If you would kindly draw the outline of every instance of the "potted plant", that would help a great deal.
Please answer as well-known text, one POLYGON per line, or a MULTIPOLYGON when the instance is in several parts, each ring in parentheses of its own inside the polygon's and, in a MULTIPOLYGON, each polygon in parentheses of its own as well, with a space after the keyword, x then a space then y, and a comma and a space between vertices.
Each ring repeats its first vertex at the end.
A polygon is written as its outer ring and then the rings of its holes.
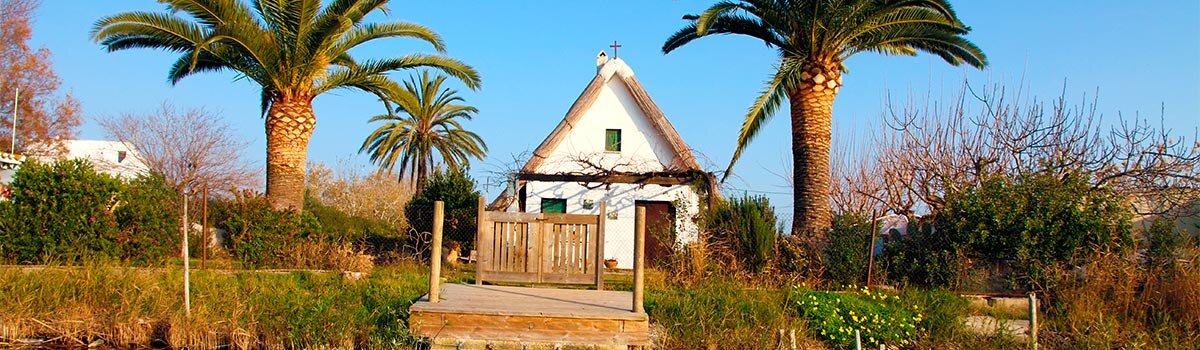
POLYGON ((604 262, 605 267, 608 269, 614 269, 616 268, 618 263, 616 259, 614 258, 607 258, 604 262))

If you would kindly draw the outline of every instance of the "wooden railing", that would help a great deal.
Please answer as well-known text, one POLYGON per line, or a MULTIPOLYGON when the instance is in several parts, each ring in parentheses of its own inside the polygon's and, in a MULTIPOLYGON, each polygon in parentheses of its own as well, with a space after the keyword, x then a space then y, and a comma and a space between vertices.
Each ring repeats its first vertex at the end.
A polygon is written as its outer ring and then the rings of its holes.
POLYGON ((599 204, 599 215, 525 213, 485 211, 483 198, 480 198, 478 213, 478 230, 476 240, 476 283, 481 285, 484 281, 497 282, 570 284, 595 284, 598 289, 603 289, 604 218, 607 212, 604 201, 599 204))

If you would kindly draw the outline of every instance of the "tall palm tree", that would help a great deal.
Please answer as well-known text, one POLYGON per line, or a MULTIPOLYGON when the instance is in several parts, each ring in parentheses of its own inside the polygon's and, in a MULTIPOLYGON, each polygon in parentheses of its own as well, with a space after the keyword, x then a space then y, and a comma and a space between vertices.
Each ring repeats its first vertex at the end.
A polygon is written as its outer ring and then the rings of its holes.
POLYGON ((360 151, 369 153, 370 160, 382 169, 393 170, 399 160, 399 173, 402 178, 415 179, 418 192, 423 188, 426 179, 435 166, 435 151, 440 156, 440 160, 453 172, 469 167, 469 158, 484 159, 488 147, 478 135, 463 128, 459 119, 471 120, 478 111, 474 107, 462 105, 465 101, 455 90, 442 88, 445 76, 431 77, 428 71, 423 71, 419 81, 415 76, 406 82, 404 91, 394 97, 393 102, 397 104, 396 113, 372 117, 369 122, 382 121, 386 122, 370 134, 361 146, 360 151))
POLYGON ((918 52, 932 53, 954 66, 965 63, 978 68, 985 66, 987 61, 983 52, 964 37, 971 29, 959 21, 948 0, 743 0, 718 2, 699 15, 683 16, 690 23, 668 38, 662 49, 667 54, 696 39, 715 34, 732 34, 748 36, 763 41, 768 47, 776 49, 779 59, 773 75, 749 109, 739 133, 736 148, 726 172, 727 177, 744 149, 786 100, 790 103, 793 160, 793 234, 824 234, 831 225, 829 194, 829 154, 833 102, 842 84, 842 74, 846 72, 845 61, 854 54, 872 52, 888 55, 914 55, 918 52))
POLYGON ((437 69, 464 81, 469 88, 477 89, 481 79, 476 71, 464 63, 441 55, 413 54, 396 57, 358 61, 348 52, 365 43, 385 38, 415 38, 431 44, 440 54, 446 47, 438 34, 424 26, 404 22, 362 23, 365 16, 375 11, 384 12, 388 0, 330 0, 322 7, 322 0, 158 0, 168 5, 165 12, 127 12, 101 18, 92 29, 92 37, 110 52, 136 48, 160 49, 181 54, 168 71, 168 80, 173 84, 195 73, 229 70, 261 86, 261 103, 267 138, 267 193, 276 208, 302 208, 307 147, 316 122, 312 99, 331 90, 346 88, 360 90, 379 96, 388 111, 387 98, 399 92, 399 85, 387 76, 387 72, 422 67, 437 69))

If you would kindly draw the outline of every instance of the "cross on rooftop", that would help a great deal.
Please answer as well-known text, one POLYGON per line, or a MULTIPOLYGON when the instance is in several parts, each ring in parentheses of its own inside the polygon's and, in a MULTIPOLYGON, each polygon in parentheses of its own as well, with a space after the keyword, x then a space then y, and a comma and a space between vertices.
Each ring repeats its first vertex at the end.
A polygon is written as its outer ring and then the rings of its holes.
POLYGON ((614 59, 617 58, 617 49, 623 46, 619 44, 615 40, 612 45, 608 46, 612 48, 613 48, 613 57, 614 59))

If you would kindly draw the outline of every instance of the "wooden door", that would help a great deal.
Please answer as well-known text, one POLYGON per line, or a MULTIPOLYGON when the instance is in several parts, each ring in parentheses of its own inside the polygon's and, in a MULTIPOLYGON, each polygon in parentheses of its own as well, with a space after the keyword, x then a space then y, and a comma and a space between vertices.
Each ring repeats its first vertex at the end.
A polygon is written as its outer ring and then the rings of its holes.
POLYGON ((653 266, 658 266, 668 258, 676 241, 675 226, 675 209, 670 202, 658 201, 637 201, 635 206, 646 208, 646 229, 645 258, 648 265, 653 266))

